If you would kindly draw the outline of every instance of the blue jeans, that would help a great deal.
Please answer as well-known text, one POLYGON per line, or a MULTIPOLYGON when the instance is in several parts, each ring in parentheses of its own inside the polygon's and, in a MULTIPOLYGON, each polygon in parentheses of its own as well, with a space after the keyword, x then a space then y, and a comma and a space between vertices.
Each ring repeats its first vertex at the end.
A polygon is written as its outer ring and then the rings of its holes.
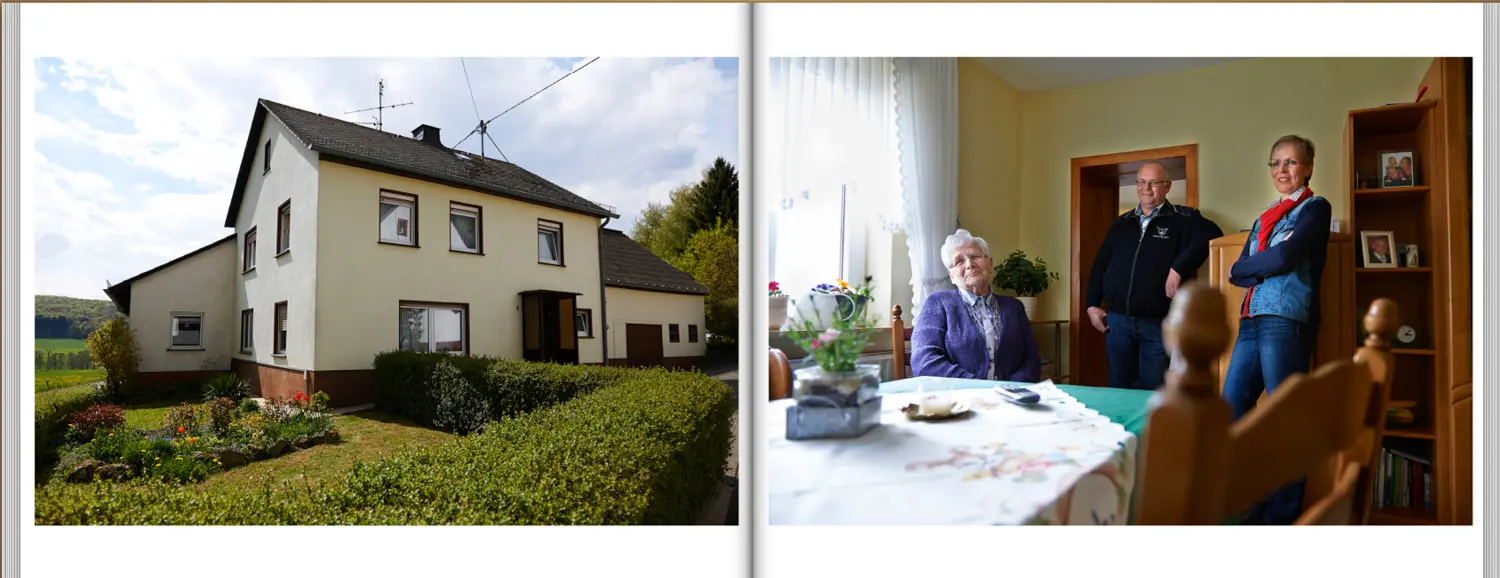
POLYGON ((1116 388, 1155 390, 1162 384, 1169 361, 1163 346, 1161 330, 1161 320, 1126 316, 1122 314, 1106 313, 1106 346, 1109 365, 1109 386, 1116 388))
MULTIPOLYGON (((1239 330, 1225 377, 1223 395, 1236 421, 1253 409, 1263 391, 1273 396, 1279 384, 1295 373, 1308 373, 1316 343, 1316 327, 1282 316, 1262 315, 1240 320, 1239 330)), ((1251 521, 1274 525, 1291 524, 1300 514, 1306 479, 1299 479, 1285 485, 1258 503, 1246 514, 1251 521)))

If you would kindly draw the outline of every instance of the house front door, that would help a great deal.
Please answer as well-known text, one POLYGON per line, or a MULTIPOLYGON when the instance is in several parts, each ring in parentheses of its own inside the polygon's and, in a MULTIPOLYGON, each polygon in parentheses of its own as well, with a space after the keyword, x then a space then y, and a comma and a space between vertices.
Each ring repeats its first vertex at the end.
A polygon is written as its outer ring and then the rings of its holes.
POLYGON ((565 364, 575 364, 579 363, 578 341, 574 323, 576 294, 544 291, 522 293, 523 325, 523 359, 530 361, 547 362, 565 364))

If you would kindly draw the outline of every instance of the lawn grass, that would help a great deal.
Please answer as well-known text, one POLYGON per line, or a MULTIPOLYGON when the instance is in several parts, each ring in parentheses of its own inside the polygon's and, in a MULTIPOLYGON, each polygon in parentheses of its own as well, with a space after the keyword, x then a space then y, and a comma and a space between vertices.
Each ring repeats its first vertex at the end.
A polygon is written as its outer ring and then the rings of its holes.
POLYGON ((212 476, 194 486, 204 492, 243 492, 258 491, 268 483, 274 488, 281 488, 284 483, 291 483, 297 488, 337 482, 352 468, 356 461, 373 462, 381 458, 391 457, 411 449, 440 445, 458 439, 456 435, 420 427, 405 419, 372 411, 334 416, 334 426, 340 437, 338 442, 322 444, 271 459, 254 462, 212 476))
MULTIPOLYGON (((180 406, 183 402, 182 400, 159 400, 147 402, 123 405, 127 427, 136 427, 149 430, 162 429, 164 418, 172 408, 180 406)), ((206 415, 207 409, 207 402, 188 402, 202 415, 206 415)))
POLYGON ((85 340, 77 339, 47 339, 35 339, 35 349, 38 351, 45 351, 50 350, 57 353, 63 353, 87 350, 87 345, 85 340))
POLYGON ((105 379, 105 369, 88 369, 86 370, 72 370, 40 371, 36 372, 34 382, 34 392, 41 392, 102 381, 105 379))

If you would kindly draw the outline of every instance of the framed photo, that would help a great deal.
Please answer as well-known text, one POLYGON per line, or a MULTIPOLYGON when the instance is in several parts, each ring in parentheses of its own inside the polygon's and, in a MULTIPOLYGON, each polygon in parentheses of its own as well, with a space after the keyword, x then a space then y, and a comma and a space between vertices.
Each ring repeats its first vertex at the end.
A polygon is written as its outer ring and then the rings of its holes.
POLYGON ((1397 248, 1392 231, 1361 231, 1360 236, 1364 267, 1369 268, 1393 268, 1398 267, 1397 256, 1397 248))
POLYGON ((1402 267, 1420 267, 1419 251, 1417 245, 1413 244, 1405 244, 1400 246, 1401 254, 1400 263, 1402 267))
POLYGON ((1407 187, 1416 186, 1415 171, 1415 154, 1410 151, 1391 151, 1380 153, 1380 161, 1378 173, 1376 177, 1382 188, 1407 187))

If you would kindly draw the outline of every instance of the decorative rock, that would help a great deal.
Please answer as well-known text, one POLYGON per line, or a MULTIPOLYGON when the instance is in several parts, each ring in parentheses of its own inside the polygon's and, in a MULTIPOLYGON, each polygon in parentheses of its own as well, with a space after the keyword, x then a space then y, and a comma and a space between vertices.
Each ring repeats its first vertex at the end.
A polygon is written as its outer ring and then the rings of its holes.
POLYGON ((293 446, 300 449, 310 448, 313 444, 308 437, 304 436, 300 436, 293 442, 293 446))
POLYGON ((222 466, 226 469, 243 465, 248 462, 246 454, 230 449, 220 450, 217 456, 222 466))
POLYGON ((251 445, 247 447, 247 457, 251 460, 261 460, 268 457, 267 448, 259 445, 251 445))
POLYGON ((285 441, 277 441, 266 450, 268 457, 277 457, 289 449, 289 444, 285 441))
POLYGON ((326 442, 326 433, 318 433, 308 438, 311 445, 318 445, 326 442))
POLYGON ((131 467, 126 464, 109 464, 97 468, 95 473, 102 479, 120 481, 125 480, 131 477, 132 473, 131 467))
POLYGON ((81 462, 67 475, 66 481, 70 483, 85 483, 91 481, 97 468, 106 464, 97 460, 88 459, 81 462))
POLYGON ((325 434, 325 440, 330 443, 338 441, 340 438, 340 434, 335 430, 331 430, 325 434))

